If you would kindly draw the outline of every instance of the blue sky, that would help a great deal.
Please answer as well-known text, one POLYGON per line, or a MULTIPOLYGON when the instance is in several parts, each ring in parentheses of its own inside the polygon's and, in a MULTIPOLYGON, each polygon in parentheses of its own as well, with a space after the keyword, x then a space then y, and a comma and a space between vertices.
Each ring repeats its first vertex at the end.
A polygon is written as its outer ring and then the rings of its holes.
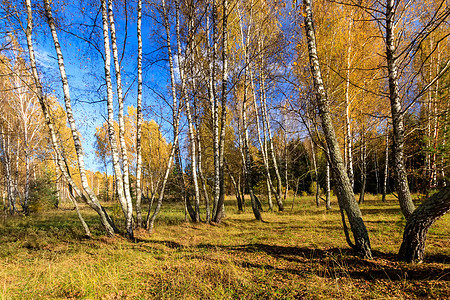
MULTIPOLYGON (((101 16, 95 13, 100 8, 94 5, 80 14, 78 4, 69 4, 64 10, 64 22, 68 23, 64 28, 72 34, 59 30, 58 33, 65 61, 66 70, 68 75, 72 102, 77 127, 82 135, 87 168, 93 170, 101 170, 102 166, 96 159, 94 145, 94 134, 97 126, 101 126, 106 117, 106 102, 98 102, 106 97, 103 81, 104 75, 103 60, 101 54, 86 42, 74 35, 81 35, 103 51, 103 42, 99 26, 101 26, 101 16), (97 29, 89 32, 82 32, 78 30, 93 24, 92 20, 97 16, 97 29)), ((125 106, 136 105, 136 97, 137 85, 136 81, 137 55, 136 20, 133 15, 134 4, 130 4, 129 17, 127 24, 122 14, 116 13, 116 29, 118 34, 119 54, 120 56, 125 45, 124 57, 122 63, 122 79, 124 94, 126 91, 125 106), (125 26, 128 31, 125 37, 125 26)), ((56 56, 49 30, 45 25, 36 30, 34 37, 38 66, 47 92, 54 94, 63 106, 63 96, 56 56)), ((144 80, 146 85, 155 87, 159 92, 164 94, 168 83, 168 76, 164 61, 148 66, 150 61, 161 55, 161 51, 155 53, 153 48, 158 48, 158 36, 153 33, 164 33, 149 22, 149 18, 144 17, 142 27, 144 50, 144 80)), ((159 111, 166 109, 149 89, 144 87, 143 98, 143 104, 149 113, 146 118, 155 119, 158 123, 162 123, 161 118, 158 118, 159 111)), ((168 124, 162 124, 169 135, 170 131, 168 124)), ((114 81, 114 66, 112 62, 111 69, 114 81)), ((162 113, 169 117, 168 111, 162 113)), ((115 106, 117 109, 117 102, 115 98, 115 106)), ((113 84, 114 93, 116 88, 113 84)))

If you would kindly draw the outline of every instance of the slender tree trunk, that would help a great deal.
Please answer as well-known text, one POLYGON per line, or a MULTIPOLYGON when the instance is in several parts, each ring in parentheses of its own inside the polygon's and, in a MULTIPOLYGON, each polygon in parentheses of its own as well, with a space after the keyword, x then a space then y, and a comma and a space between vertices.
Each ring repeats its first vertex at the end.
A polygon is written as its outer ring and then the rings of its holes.
MULTIPOLYGON (((338 143, 332 122, 328 101, 323 84, 317 52, 313 21, 311 0, 303 0, 305 14, 305 29, 307 38, 310 63, 317 103, 322 122, 322 126, 329 150, 332 168, 335 180, 338 200, 342 213, 346 213, 354 236, 355 244, 349 243, 360 256, 368 258, 372 258, 369 236, 363 221, 361 212, 355 200, 351 185, 343 163, 338 143)), ((344 219, 344 227, 346 227, 344 219)))
POLYGON ((214 220, 217 214, 219 198, 220 198, 220 165, 219 158, 220 154, 219 147, 220 142, 219 139, 219 124, 218 101, 215 89, 216 89, 216 68, 217 46, 218 37, 217 20, 217 7, 216 0, 212 0, 212 27, 213 31, 212 38, 212 52, 210 64, 210 71, 211 75, 210 82, 211 89, 213 93, 213 97, 210 96, 211 113, 213 118, 212 122, 213 128, 212 127, 213 135, 213 147, 214 169, 213 202, 213 211, 212 215, 214 220))
MULTIPOLYGON (((281 198, 282 188, 282 184, 278 164, 275 153, 273 145, 272 135, 270 123, 268 114, 267 109, 266 92, 265 81, 265 75, 263 71, 263 67, 265 62, 263 56, 261 55, 260 73, 261 89, 261 96, 263 117, 263 121, 268 132, 268 143, 273 164, 277 181, 277 190, 275 196, 279 211, 283 211, 284 209, 283 203, 281 198)), ((261 43, 258 43, 261 49, 261 43)))
POLYGON ((415 209, 414 203, 412 201, 409 188, 407 174, 404 159, 404 123, 398 84, 398 71, 396 51, 396 42, 394 37, 395 23, 394 17, 395 15, 395 0, 387 0, 386 7, 386 54, 389 82, 389 96, 391 108, 393 131, 394 172, 399 202, 403 215, 408 219, 415 209))
MULTIPOLYGON (((263 131, 262 136, 261 133, 261 127, 259 117, 259 113, 258 106, 256 100, 256 89, 253 83, 254 82, 253 77, 251 70, 250 71, 250 81, 253 101, 255 112, 256 126, 258 139, 260 147, 264 165, 266 173, 266 179, 268 194, 268 200, 269 210, 273 212, 273 206, 271 194, 273 191, 276 195, 276 191, 272 183, 267 152, 267 148, 265 124, 263 120, 263 131)), ((249 44, 249 35, 247 31, 247 38, 246 43, 249 44)), ((244 36, 243 34, 242 23, 241 26, 241 35, 244 36)), ((250 31, 250 26, 247 30, 250 31)), ((248 55, 246 52, 244 55, 248 55)))
POLYGON ((236 199, 237 201, 238 211, 243 211, 241 195, 240 194, 238 183, 236 182, 235 178, 230 170, 227 165, 228 164, 225 164, 227 171, 232 182, 233 186, 235 190, 236 199))
POLYGON ((197 146, 198 152, 197 150, 198 160, 198 167, 199 175, 205 202, 206 210, 206 222, 209 223, 211 219, 210 207, 210 203, 209 196, 206 184, 206 179, 203 172, 202 161, 202 152, 201 141, 198 132, 196 136, 197 140, 197 146))
POLYGON ((286 202, 287 197, 288 193, 289 184, 288 175, 288 142, 287 137, 286 124, 284 124, 284 139, 285 145, 284 149, 285 159, 285 189, 283 202, 286 202))
POLYGON ((125 198, 126 208, 126 229, 128 238, 132 239, 134 238, 133 229, 133 216, 132 199, 130 189, 129 169, 127 149, 125 139, 124 105, 121 76, 121 69, 118 52, 116 34, 114 17, 112 4, 112 0, 108 0, 108 14, 111 38, 111 42, 116 79, 116 84, 117 96, 119 107, 118 114, 120 151, 120 155, 122 159, 123 172, 122 174, 123 178, 122 181, 125 198))
POLYGON ((402 243, 398 255, 400 260, 403 260, 409 262, 423 262, 425 246, 427 232, 434 222, 450 210, 450 187, 446 187, 446 188, 425 200, 422 205, 419 206, 408 219, 405 228, 402 243))
MULTIPOLYGON (((174 141, 168 161, 166 168, 164 177, 162 181, 161 191, 160 191, 157 203, 154 211, 151 217, 147 217, 147 222, 146 226, 147 230, 151 233, 153 231, 154 225, 157 215, 158 215, 162 205, 162 203, 164 196, 165 189, 169 175, 171 170, 172 164, 176 150, 176 145, 178 142, 178 136, 179 135, 175 136, 174 141)), ((149 213, 150 215, 150 211, 149 209, 149 213)), ((153 199, 153 194, 152 197, 153 199)))
MULTIPOLYGON (((214 111, 214 103, 216 102, 215 83, 215 61, 216 53, 214 48, 209 41, 210 33, 209 14, 207 14, 206 21, 206 32, 208 44, 207 50, 208 58, 208 70, 209 68, 208 77, 208 99, 210 104, 213 129, 213 151, 215 154, 214 141, 214 136, 215 132, 214 130, 215 126, 214 111)), ((213 187, 213 212, 211 212, 209 201, 209 197, 205 198, 205 201, 208 201, 206 207, 206 221, 208 224, 211 220, 211 213, 214 214, 215 198, 215 184, 213 187)), ((212 18, 213 28, 215 28, 215 17, 216 19, 215 10, 215 1, 213 4, 213 13, 212 18)), ((216 174, 215 172, 216 168, 216 158, 214 155, 214 177, 216 174)), ((213 32, 213 45, 215 42, 215 36, 213 32)), ((208 0, 208 7, 210 3, 208 0)))
POLYGON ((325 182, 326 180, 326 209, 329 210, 331 209, 330 191, 330 165, 329 160, 327 157, 326 164, 326 177, 325 182))
POLYGON ((220 127, 219 150, 219 192, 218 207, 217 212, 214 219, 216 223, 220 223, 225 214, 224 199, 225 195, 224 162, 225 143, 226 125, 228 89, 228 31, 228 0, 222 0, 222 37, 222 86, 221 109, 220 127))
POLYGON ((253 187, 254 185, 254 181, 251 177, 250 172, 252 164, 249 149, 248 127, 247 116, 247 106, 246 104, 248 100, 247 97, 247 65, 249 64, 246 63, 244 79, 244 98, 242 102, 242 119, 243 127, 242 125, 243 135, 242 133, 243 139, 243 151, 245 160, 243 161, 244 167, 244 172, 248 191, 249 191, 251 202, 253 212, 257 220, 262 220, 260 209, 260 204, 256 197, 254 193, 253 187))
MULTIPOLYGON (((198 184, 197 167, 197 153, 196 146, 195 131, 191 109, 190 104, 190 100, 188 96, 186 84, 186 79, 184 75, 185 64, 181 61, 182 57, 181 44, 181 40, 179 14, 180 9, 178 0, 175 0, 176 14, 176 37, 177 43, 178 65, 181 83, 181 89, 184 100, 186 107, 186 113, 188 121, 189 132, 189 136, 191 151, 191 169, 194 186, 195 204, 194 214, 193 219, 194 222, 200 222, 199 206, 200 202, 200 193, 198 184)), ((189 26, 189 39, 192 39, 193 37, 193 27, 191 23, 189 26)), ((184 56, 186 60, 192 60, 193 53, 184 56)), ((187 44, 192 44, 193 40, 189 40, 187 44)))
POLYGON ((319 181, 318 170, 316 161, 316 157, 314 143, 312 136, 311 138, 311 148, 313 164, 315 176, 316 186, 315 196, 316 204, 317 207, 320 207, 320 186, 319 181))
POLYGON ((361 150, 361 188, 359 200, 359 204, 362 204, 364 201, 365 192, 366 182, 366 142, 364 134, 362 134, 362 142, 363 144, 361 150))
POLYGON ((377 150, 375 147, 374 156, 375 173, 376 181, 376 195, 378 195, 380 190, 379 187, 380 187, 379 182, 379 174, 378 159, 377 150))
POLYGON ((142 35, 141 31, 142 17, 142 0, 138 0, 137 15, 137 28, 138 50, 137 66, 138 78, 137 105, 136 130, 136 212, 137 226, 142 228, 142 210, 141 206, 142 198, 142 185, 141 181, 142 171, 142 146, 141 144, 142 126, 143 117, 142 112, 142 88, 143 84, 142 71, 142 35))
POLYGON ((345 108, 345 113, 346 127, 345 125, 346 133, 346 147, 345 152, 347 156, 345 161, 348 175, 352 189, 354 188, 354 175, 353 166, 352 143, 352 138, 350 116, 350 102, 349 98, 350 78, 352 43, 353 14, 353 10, 352 10, 348 24, 348 42, 346 62, 347 67, 346 74, 345 100, 346 107, 345 108))
MULTIPOLYGON (((244 99, 242 106, 242 112, 243 128, 244 134, 243 132, 244 142, 244 152, 245 158, 244 165, 245 165, 244 169, 247 186, 250 196, 253 213, 254 213, 256 220, 262 220, 260 209, 260 204, 258 204, 259 200, 255 196, 253 188, 254 184, 250 174, 251 166, 252 165, 250 155, 249 148, 248 133, 248 129, 246 109, 247 109, 246 104, 247 100, 245 95, 244 99)), ((243 93, 246 94, 248 92, 243 93)))
POLYGON ((125 192, 123 178, 120 163, 119 153, 115 128, 114 127, 113 91, 111 73, 110 67, 111 63, 111 56, 109 36, 108 15, 108 7, 107 0, 101 0, 102 16, 102 23, 104 47, 105 51, 104 62, 105 79, 106 83, 108 119, 108 134, 111 148, 114 172, 115 174, 117 195, 126 220, 127 233, 127 237, 131 239, 133 238, 133 232, 128 219, 129 215, 128 210, 129 206, 125 192))
MULTIPOLYGON (((251 203, 253 212, 256 219, 262 221, 261 210, 261 205, 259 201, 254 193, 254 181, 251 177, 250 170, 251 172, 252 165, 249 147, 248 127, 247 114, 248 91, 249 69, 249 60, 248 49, 249 45, 248 41, 244 43, 244 37, 241 26, 242 47, 244 47, 245 64, 244 71, 244 94, 243 99, 241 105, 241 113, 242 129, 239 125, 239 133, 243 140, 241 144, 242 144, 242 153, 244 176, 248 191, 250 195, 251 203)), ((250 35, 247 32, 247 41, 250 35)))
MULTIPOLYGON (((439 78, 435 82, 435 91, 434 89, 435 98, 433 102, 433 137, 432 135, 433 143, 433 153, 431 157, 431 161, 430 164, 431 168, 430 173, 430 188, 436 188, 438 183, 437 182, 437 172, 438 174, 437 165, 437 154, 439 125, 438 116, 438 107, 439 99, 438 101, 439 89, 439 78)), ((439 46, 438 44, 437 50, 436 74, 439 74, 439 69, 441 64, 440 57, 439 46)))
POLYGON ((295 197, 296 198, 298 191, 298 187, 300 178, 297 178, 296 184, 295 187, 295 191, 293 197, 291 209, 292 212, 294 208, 295 197))
MULTIPOLYGON (((171 89, 173 102, 172 107, 173 128, 174 138, 174 162, 175 170, 181 190, 183 199, 185 204, 185 215, 189 212, 191 219, 195 220, 195 217, 192 212, 186 190, 181 162, 178 136, 179 136, 180 108, 176 92, 176 87, 174 67, 172 51, 170 37, 171 37, 170 30, 166 1, 162 0, 163 12, 164 25, 166 33, 166 42, 168 54, 171 83, 171 89)), ((157 208, 150 221, 150 227, 149 232, 153 226, 154 219, 158 213, 160 205, 158 198, 157 208)), ((163 187, 164 189, 167 182, 163 181, 163 187)))
POLYGON ((9 140, 10 142, 9 132, 5 134, 3 126, 1 128, 1 149, 3 149, 3 162, 5 170, 5 176, 7 192, 8 206, 8 210, 11 215, 17 212, 16 205, 15 206, 14 186, 12 172, 11 168, 10 153, 10 145, 9 140))
POLYGON ((385 155, 385 163, 384 170, 383 185, 382 196, 382 200, 384 203, 386 199, 387 189, 388 172, 389 168, 389 131, 387 126, 386 131, 386 136, 385 155))
POLYGON ((59 144, 56 135, 55 127, 52 121, 46 104, 44 98, 44 94, 40 83, 36 65, 36 61, 32 41, 32 17, 31 0, 26 0, 27 12, 27 29, 26 33, 30 62, 33 76, 38 92, 38 97, 45 119, 50 132, 53 147, 57 156, 60 168, 66 179, 79 196, 83 195, 83 198, 99 215, 108 235, 113 236, 116 230, 114 224, 104 209, 100 204, 97 198, 88 185, 84 162, 84 155, 79 135, 75 123, 72 111, 70 96, 69 87, 64 65, 64 61, 60 45, 58 39, 49 1, 45 0, 44 2, 48 23, 52 33, 52 36, 58 60, 58 64, 62 82, 67 116, 71 130, 77 156, 78 166, 82 185, 85 195, 77 188, 70 175, 67 170, 67 165, 65 164, 59 149, 59 144))

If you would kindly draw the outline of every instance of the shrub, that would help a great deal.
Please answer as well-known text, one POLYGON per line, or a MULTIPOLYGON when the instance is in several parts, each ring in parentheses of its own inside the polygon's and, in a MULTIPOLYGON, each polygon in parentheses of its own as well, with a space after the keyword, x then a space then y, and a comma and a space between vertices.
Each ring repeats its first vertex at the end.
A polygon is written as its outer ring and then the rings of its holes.
POLYGON ((50 174, 45 174, 45 175, 31 182, 30 189, 29 208, 30 212, 36 212, 44 210, 48 210, 52 208, 57 208, 59 204, 57 193, 55 186, 50 174))

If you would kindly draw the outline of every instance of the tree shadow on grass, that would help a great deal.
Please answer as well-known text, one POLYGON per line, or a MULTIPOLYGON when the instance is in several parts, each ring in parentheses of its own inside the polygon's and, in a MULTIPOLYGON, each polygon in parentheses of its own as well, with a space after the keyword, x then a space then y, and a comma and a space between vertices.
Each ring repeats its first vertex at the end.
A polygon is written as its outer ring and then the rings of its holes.
MULTIPOLYGON (((353 251, 349 249, 332 248, 327 250, 302 247, 282 246, 256 243, 236 246, 220 246, 218 247, 231 252, 250 253, 264 253, 274 258, 287 261, 297 266, 297 268, 291 268, 283 269, 284 272, 288 272, 294 274, 298 274, 306 272, 311 272, 322 277, 333 278, 338 276, 347 276, 353 279, 398 281, 407 279, 411 280, 431 280, 450 281, 450 268, 438 264, 447 262, 449 257, 437 255, 427 257, 427 262, 432 262, 433 264, 423 264, 417 265, 401 263, 396 260, 396 256, 391 253, 385 253, 378 251, 373 251, 374 259, 370 260, 360 258, 354 255, 353 251)), ((244 261, 240 265, 250 268, 260 268, 277 270, 276 267, 266 264, 262 264, 249 261, 244 261)), ((216 248, 219 246, 204 244, 200 244, 198 248, 216 248)), ((238 255, 238 257, 250 257, 252 256, 238 255)))

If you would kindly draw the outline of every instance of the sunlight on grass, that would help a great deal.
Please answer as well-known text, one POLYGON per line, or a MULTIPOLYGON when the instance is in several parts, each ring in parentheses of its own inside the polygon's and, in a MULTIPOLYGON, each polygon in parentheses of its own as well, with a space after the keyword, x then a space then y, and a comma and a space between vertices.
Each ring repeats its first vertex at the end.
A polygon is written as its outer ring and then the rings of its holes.
POLYGON ((394 198, 384 203, 370 197, 361 207, 370 236, 375 258, 371 261, 356 258, 345 242, 339 213, 335 200, 333 210, 327 211, 322 207, 316 209, 312 197, 296 198, 294 210, 290 211, 290 202, 286 204, 287 212, 263 212, 264 223, 255 221, 250 208, 239 214, 232 199, 226 201, 227 217, 219 226, 185 223, 182 204, 165 203, 152 235, 143 230, 136 231, 139 242, 131 243, 119 236, 113 239, 104 236, 97 218, 89 209, 83 207, 83 212, 94 234, 93 240, 84 240, 82 230, 74 211, 52 211, 26 218, 10 217, 0 228, 0 299, 65 299, 69 298, 130 299, 237 299, 357 298, 401 299, 406 298, 445 298, 449 293, 449 216, 445 216, 431 228, 427 241, 426 262, 417 266, 395 262, 395 256, 401 242, 404 221, 394 198))

